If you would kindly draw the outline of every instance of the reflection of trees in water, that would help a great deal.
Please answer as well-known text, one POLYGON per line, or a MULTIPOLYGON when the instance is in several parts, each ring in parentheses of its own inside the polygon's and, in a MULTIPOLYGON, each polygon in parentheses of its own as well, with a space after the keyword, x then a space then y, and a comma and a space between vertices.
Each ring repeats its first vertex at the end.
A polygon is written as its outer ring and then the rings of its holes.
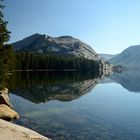
POLYGON ((74 99, 78 98, 84 94, 88 93, 93 87, 99 83, 99 82, 103 77, 103 75, 97 72, 89 72, 85 73, 81 72, 16 72, 10 77, 8 88, 10 89, 12 93, 23 97, 33 102, 37 103, 44 102, 55 99, 63 101, 70 101, 74 99))

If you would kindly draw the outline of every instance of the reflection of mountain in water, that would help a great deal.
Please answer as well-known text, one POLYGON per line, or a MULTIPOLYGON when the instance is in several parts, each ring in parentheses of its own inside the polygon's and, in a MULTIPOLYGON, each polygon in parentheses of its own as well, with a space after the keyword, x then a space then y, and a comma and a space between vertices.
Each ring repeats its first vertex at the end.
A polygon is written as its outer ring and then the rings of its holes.
POLYGON ((133 71, 135 70, 125 70, 127 71, 123 71, 122 73, 115 73, 110 76, 110 78, 114 81, 115 81, 120 84, 125 88, 130 91, 135 92, 140 92, 140 72, 137 70, 133 71))
POLYGON ((35 72, 37 73, 31 72, 17 72, 19 73, 15 73, 11 76, 9 84, 9 89, 12 93, 22 97, 26 99, 36 103, 45 102, 51 100, 70 101, 78 98, 83 95, 87 93, 95 86, 96 86, 103 77, 104 76, 98 73, 86 73, 66 72, 35 72))

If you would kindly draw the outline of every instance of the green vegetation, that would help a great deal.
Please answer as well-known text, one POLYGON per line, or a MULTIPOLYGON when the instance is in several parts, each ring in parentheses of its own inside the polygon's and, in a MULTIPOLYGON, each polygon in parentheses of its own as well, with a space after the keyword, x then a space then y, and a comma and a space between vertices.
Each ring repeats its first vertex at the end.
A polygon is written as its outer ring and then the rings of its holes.
POLYGON ((8 22, 3 20, 4 16, 2 12, 2 11, 4 7, 2 4, 2 1, 0 0, 0 75, 2 75, 12 69, 14 61, 14 56, 13 52, 12 47, 11 45, 7 45, 6 43, 9 39, 9 35, 10 33, 7 29, 6 27, 8 22))
POLYGON ((8 22, 3 20, 4 16, 2 12, 2 11, 4 7, 2 5, 2 0, 0 0, 0 75, 6 74, 10 71, 14 69, 13 68, 17 70, 44 70, 48 69, 55 70, 62 70, 66 69, 79 70, 89 70, 87 71, 99 70, 100 67, 101 69, 101 62, 93 61, 95 60, 90 60, 83 58, 69 56, 52 55, 37 53, 33 53, 25 51, 19 52, 14 53, 14 52, 11 45, 7 45, 6 43, 9 39, 10 35, 9 37, 10 32, 8 31, 6 27, 8 22))
POLYGON ((45 69, 58 70, 71 69, 80 71, 84 71, 86 70, 91 71, 98 70, 100 68, 101 62, 96 61, 83 58, 70 56, 51 55, 37 53, 33 53, 25 51, 21 51, 23 52, 16 52, 16 70, 47 70, 45 69))
POLYGON ((9 72, 9 71, 13 69, 14 63, 14 53, 11 45, 6 44, 6 42, 8 42, 10 35, 9 37, 10 32, 8 31, 6 27, 7 27, 7 23, 9 22, 5 21, 4 20, 4 16, 2 11, 4 7, 2 4, 2 0, 0 0, 0 84, 0 88, 2 88, 1 86, 4 82, 5 80, 5 76, 3 76, 9 72))

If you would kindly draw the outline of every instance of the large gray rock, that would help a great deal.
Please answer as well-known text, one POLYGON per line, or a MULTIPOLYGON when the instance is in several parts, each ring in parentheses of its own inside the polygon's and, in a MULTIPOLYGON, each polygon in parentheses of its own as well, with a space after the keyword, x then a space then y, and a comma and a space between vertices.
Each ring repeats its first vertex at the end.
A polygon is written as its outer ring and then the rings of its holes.
POLYGON ((18 51, 25 50, 32 52, 47 53, 52 54, 69 55, 75 56, 82 57, 95 60, 99 60, 101 58, 96 53, 88 44, 84 43, 81 41, 77 39, 70 36, 53 37, 45 35, 37 34, 35 34, 15 43, 13 43, 14 48, 18 51))

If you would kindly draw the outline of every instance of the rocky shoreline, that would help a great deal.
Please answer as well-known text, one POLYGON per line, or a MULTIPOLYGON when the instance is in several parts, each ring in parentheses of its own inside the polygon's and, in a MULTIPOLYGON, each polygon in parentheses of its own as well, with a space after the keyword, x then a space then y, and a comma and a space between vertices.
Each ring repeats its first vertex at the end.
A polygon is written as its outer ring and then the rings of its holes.
POLYGON ((8 121, 15 119, 18 119, 19 118, 19 114, 15 111, 14 110, 10 101, 9 96, 8 89, 6 88, 2 88, 4 89, 0 91, 0 118, 8 121))
POLYGON ((50 140, 50 139, 45 137, 34 131, 30 129, 17 125, 10 122, 4 121, 6 120, 11 121, 9 120, 17 119, 19 118, 19 114, 15 111, 14 110, 11 103, 10 102, 8 90, 9 89, 5 88, 4 89, 0 91, 0 139, 3 140, 50 140))

